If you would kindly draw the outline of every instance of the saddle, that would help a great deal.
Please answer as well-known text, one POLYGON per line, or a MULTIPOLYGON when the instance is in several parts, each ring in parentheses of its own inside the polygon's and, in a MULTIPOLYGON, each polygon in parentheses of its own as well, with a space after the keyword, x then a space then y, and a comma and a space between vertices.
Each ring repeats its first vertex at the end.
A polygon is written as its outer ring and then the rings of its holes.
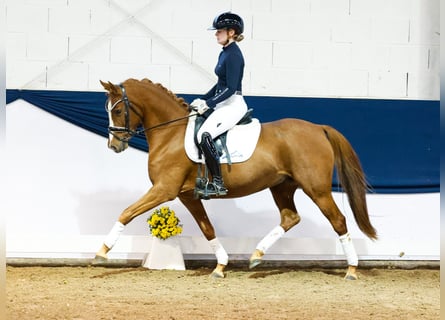
MULTIPOLYGON (((214 139, 215 145, 220 156, 222 156, 224 151, 227 157, 227 162, 230 166, 232 164, 231 157, 227 147, 227 138, 228 130, 214 139)), ((198 113, 195 120, 194 135, 194 141, 196 146, 198 150, 198 158, 202 160, 202 152, 199 146, 197 134, 199 130, 209 115, 209 114, 200 115, 198 113)), ((240 120, 236 125, 244 125, 248 124, 252 122, 252 117, 253 109, 248 109, 244 116, 240 120)))
MULTIPOLYGON (((225 133, 216 139, 216 143, 219 147, 219 153, 224 152, 220 159, 221 164, 229 164, 229 157, 230 159, 230 163, 238 163, 246 161, 250 158, 254 151, 261 131, 261 124, 258 119, 252 117, 252 110, 249 110, 243 119, 238 122, 243 124, 241 125, 236 125, 225 133)), ((198 129, 194 130, 196 125, 201 126, 205 119, 201 117, 194 111, 191 112, 184 137, 184 145, 186 154, 191 161, 197 163, 204 163, 203 155, 200 155, 200 149, 198 145, 196 136, 198 129)))
MULTIPOLYGON (((195 198, 200 198, 206 200, 210 199, 211 195, 207 193, 209 182, 209 169, 206 161, 203 161, 203 154, 198 142, 197 133, 210 113, 205 113, 202 115, 197 115, 194 124, 193 137, 195 150, 197 149, 198 166, 197 177, 196 176, 195 198), (202 191, 205 191, 203 195, 202 191)), ((226 132, 213 139, 216 151, 221 159, 224 154, 224 162, 231 166, 232 163, 231 156, 227 144, 229 131, 232 135, 234 130, 233 128, 226 132)), ((255 118, 257 126, 252 123, 252 109, 249 109, 239 122, 233 127, 245 131, 258 132, 259 136, 259 122, 255 118)), ((238 134, 237 140, 242 140, 242 135, 238 134)), ((240 154, 234 154, 236 158, 240 154)), ((254 149, 255 143, 252 150, 254 149)))

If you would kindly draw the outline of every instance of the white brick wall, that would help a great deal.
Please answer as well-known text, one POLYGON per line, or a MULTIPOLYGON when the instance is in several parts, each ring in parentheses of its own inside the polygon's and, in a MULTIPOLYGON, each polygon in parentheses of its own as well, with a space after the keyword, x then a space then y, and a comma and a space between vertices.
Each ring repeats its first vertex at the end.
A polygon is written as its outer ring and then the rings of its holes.
POLYGON ((215 40, 213 31, 206 30, 217 13, 232 10, 243 16, 245 23, 245 40, 240 44, 245 56, 246 66, 243 84, 245 94, 252 95, 439 99, 439 0, 213 0, 131 0, 6 0, 7 42, 7 88, 18 88, 81 90, 102 90, 98 79, 119 82, 131 77, 140 78, 146 77, 163 84, 178 93, 202 93, 208 90, 215 80, 213 71, 220 49, 215 40))
POLYGON ((52 34, 72 35, 81 34, 86 35, 90 34, 90 18, 91 10, 89 6, 84 7, 66 6, 64 7, 49 8, 48 13, 49 18, 48 21, 48 32, 52 34))

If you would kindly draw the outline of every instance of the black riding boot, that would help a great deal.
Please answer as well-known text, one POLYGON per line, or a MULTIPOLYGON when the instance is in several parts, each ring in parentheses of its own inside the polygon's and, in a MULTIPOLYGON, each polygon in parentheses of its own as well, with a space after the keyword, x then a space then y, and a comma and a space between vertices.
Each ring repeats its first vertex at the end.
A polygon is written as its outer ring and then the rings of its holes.
POLYGON ((212 182, 210 182, 204 186, 197 187, 197 193, 204 197, 213 196, 217 196, 226 195, 228 191, 225 187, 223 181, 221 173, 221 168, 219 159, 219 155, 212 138, 208 132, 204 132, 202 135, 202 139, 200 145, 200 147, 205 157, 205 161, 208 168, 212 176, 212 182))

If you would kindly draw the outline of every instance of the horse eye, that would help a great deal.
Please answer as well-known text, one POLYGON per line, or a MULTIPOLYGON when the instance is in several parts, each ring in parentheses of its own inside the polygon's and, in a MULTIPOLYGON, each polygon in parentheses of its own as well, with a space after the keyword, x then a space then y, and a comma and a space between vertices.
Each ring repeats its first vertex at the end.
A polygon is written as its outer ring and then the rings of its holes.
POLYGON ((122 114, 122 110, 120 108, 115 110, 114 109, 114 113, 118 116, 122 114))

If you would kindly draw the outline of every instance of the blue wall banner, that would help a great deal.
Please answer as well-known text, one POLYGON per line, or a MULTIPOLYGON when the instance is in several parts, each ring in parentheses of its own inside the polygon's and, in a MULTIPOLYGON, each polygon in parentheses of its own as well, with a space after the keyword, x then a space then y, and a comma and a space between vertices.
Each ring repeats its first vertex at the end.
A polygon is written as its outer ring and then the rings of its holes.
MULTIPOLYGON (((298 118, 321 124, 327 124, 342 132, 351 143, 361 160, 363 168, 374 193, 412 193, 439 192, 440 184, 439 157, 440 101, 325 98, 302 98, 247 96, 245 98, 255 117, 263 123, 283 118, 298 118)), ((55 91, 43 90, 23 90, 7 89, 6 94, 6 104, 21 99, 67 121, 104 137, 108 137, 108 116, 105 110, 106 97, 104 92, 55 91)), ((130 146, 147 152, 148 147, 144 136, 136 136, 130 142, 130 146)), ((198 95, 177 94, 190 103, 198 95)), ((334 177, 333 186, 338 185, 334 177)))

